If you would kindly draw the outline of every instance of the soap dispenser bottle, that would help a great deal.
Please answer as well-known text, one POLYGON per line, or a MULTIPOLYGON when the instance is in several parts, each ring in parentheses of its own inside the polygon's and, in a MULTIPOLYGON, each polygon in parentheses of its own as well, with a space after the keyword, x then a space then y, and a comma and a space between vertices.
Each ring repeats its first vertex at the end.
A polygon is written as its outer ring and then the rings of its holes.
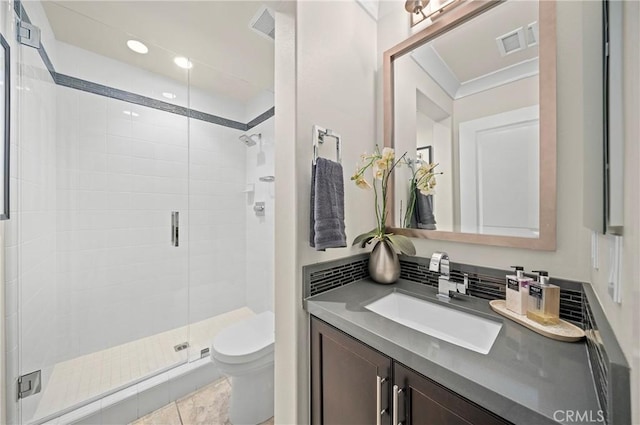
POLYGON ((559 312, 560 290, 558 286, 550 284, 547 271, 533 271, 539 274, 537 282, 532 282, 529 286, 529 298, 527 314, 527 318, 544 325, 551 325, 559 323, 559 312))
POLYGON ((529 292, 529 285, 532 281, 532 279, 524 276, 524 268, 520 266, 510 266, 515 269, 516 275, 506 275, 506 308, 515 313, 520 315, 524 315, 527 313, 529 292))

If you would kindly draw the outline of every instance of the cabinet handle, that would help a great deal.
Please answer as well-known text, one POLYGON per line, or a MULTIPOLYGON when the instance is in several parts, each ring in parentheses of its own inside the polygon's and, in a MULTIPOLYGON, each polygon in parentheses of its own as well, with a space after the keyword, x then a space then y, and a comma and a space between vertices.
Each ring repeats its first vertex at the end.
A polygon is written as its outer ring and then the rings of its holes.
POLYGON ((402 422, 398 422, 398 398, 399 394, 403 392, 403 389, 398 387, 398 385, 394 385, 393 388, 393 425, 402 425, 402 422))
POLYGON ((175 247, 179 247, 179 212, 177 211, 172 211, 171 216, 171 245, 175 247))
POLYGON ((382 409, 381 390, 381 385, 386 382, 387 378, 382 378, 379 376, 377 376, 376 395, 376 425, 381 425, 381 418, 383 414, 388 410, 386 409, 382 409))

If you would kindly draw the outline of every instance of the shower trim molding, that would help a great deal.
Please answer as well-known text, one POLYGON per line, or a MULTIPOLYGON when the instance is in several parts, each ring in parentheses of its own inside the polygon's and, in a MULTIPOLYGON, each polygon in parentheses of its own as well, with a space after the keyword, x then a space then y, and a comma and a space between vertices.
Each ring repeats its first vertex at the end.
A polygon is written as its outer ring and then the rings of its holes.
MULTIPOLYGON (((40 46, 37 50, 54 83, 61 86, 66 87, 147 107, 226 127, 245 131, 249 130, 275 115, 275 107, 270 108, 247 123, 244 123, 201 111, 167 102, 108 86, 56 72, 43 44, 40 41, 40 46)), ((32 23, 25 10, 21 0, 14 0, 14 11, 18 19, 30 24, 32 23)))

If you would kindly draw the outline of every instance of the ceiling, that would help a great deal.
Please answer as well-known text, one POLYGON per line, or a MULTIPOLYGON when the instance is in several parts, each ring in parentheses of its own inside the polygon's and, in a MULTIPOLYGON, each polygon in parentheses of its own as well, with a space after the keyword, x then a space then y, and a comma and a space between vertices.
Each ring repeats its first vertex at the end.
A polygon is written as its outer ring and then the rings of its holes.
POLYGON ((478 83, 485 79, 492 79, 491 84, 495 85, 498 78, 505 78, 515 79, 530 76, 533 68, 537 71, 538 44, 502 57, 495 39, 522 27, 526 28, 530 24, 538 20, 538 1, 517 1, 513 0, 502 3, 477 17, 447 32, 428 43, 414 50, 412 57, 450 94, 457 84, 459 88, 471 82, 478 83), (448 74, 448 80, 444 85, 438 75, 448 74), (430 72, 434 65, 439 67, 438 72, 430 72))
POLYGON ((473 79, 538 56, 538 50, 537 45, 502 57, 497 47, 496 38, 538 20, 538 1, 507 1, 434 40, 433 45, 436 51, 457 77, 459 81, 464 82, 473 79))
POLYGON ((274 73, 274 42, 257 33, 249 27, 250 21, 264 4, 272 10, 285 10, 293 5, 287 1, 138 1, 94 1, 46 1, 42 3, 57 40, 183 82, 189 81, 191 85, 209 92, 245 102, 263 91, 273 89, 274 73), (132 38, 142 41, 150 48, 146 55, 137 54, 127 48, 126 41, 132 38), (187 80, 187 72, 173 64, 173 58, 177 55, 186 56, 194 63, 187 80))

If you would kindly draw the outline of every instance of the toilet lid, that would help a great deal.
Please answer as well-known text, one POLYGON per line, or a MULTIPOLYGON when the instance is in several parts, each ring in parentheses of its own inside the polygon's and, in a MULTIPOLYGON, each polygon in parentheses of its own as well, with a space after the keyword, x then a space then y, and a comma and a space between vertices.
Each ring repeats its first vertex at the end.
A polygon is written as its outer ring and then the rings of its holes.
POLYGON ((274 314, 270 311, 266 311, 225 328, 215 337, 212 346, 211 355, 216 359, 228 363, 244 363, 249 362, 264 356, 272 352, 274 343, 274 314))

